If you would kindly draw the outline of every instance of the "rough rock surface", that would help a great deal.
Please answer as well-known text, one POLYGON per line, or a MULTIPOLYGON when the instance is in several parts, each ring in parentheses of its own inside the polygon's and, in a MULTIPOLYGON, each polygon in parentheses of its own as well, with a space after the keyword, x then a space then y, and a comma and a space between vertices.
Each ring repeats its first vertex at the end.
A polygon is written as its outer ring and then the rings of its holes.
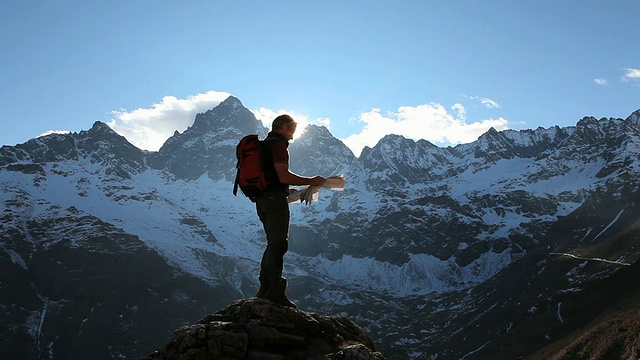
POLYGON ((274 360, 297 359, 376 360, 385 359, 383 355, 376 351, 371 337, 361 328, 350 320, 342 316, 324 316, 274 304, 266 300, 253 298, 240 300, 192 325, 179 328, 175 331, 167 345, 142 360, 161 360, 178 359, 182 360, 227 359, 270 359, 274 360))

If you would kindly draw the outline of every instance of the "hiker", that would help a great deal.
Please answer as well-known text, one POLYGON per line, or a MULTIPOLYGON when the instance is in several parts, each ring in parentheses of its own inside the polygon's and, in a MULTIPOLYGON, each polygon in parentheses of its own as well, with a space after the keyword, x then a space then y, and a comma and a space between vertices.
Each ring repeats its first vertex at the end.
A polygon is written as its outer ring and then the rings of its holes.
POLYGON ((255 297, 267 299, 278 304, 296 308, 295 304, 286 297, 285 292, 287 282, 283 275, 283 258, 288 249, 288 237, 290 217, 290 211, 287 197, 289 193, 289 185, 304 185, 321 186, 325 180, 322 176, 307 177, 298 175, 289 170, 289 155, 288 150, 289 140, 292 140, 297 124, 290 115, 280 115, 273 120, 271 131, 265 139, 263 151, 265 173, 271 184, 264 192, 255 199, 257 213, 266 233, 267 243, 261 262, 261 268, 259 277, 260 288, 255 297))

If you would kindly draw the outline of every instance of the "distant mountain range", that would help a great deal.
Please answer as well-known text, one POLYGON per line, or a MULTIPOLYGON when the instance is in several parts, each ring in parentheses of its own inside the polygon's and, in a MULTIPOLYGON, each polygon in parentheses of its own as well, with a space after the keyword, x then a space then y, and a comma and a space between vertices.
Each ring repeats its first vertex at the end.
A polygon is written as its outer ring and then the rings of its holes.
MULTIPOLYGON (((537 354, 570 354, 578 348, 596 352, 584 341, 611 328, 599 351, 631 351, 619 337, 637 345, 639 329, 628 319, 638 319, 632 300, 638 294, 638 261, 640 250, 640 109, 625 119, 585 117, 570 127, 514 131, 489 130, 472 143, 443 148, 423 140, 415 141, 396 135, 387 136, 357 157, 324 127, 310 125, 290 147, 292 170, 300 174, 345 175, 348 184, 343 192, 321 189, 319 202, 292 205, 290 250, 285 259, 290 297, 305 311, 345 315, 370 332, 378 350, 390 359, 510 359, 537 354)), ((233 96, 197 117, 190 128, 169 138, 158 152, 141 151, 100 121, 80 133, 52 134, 0 149, 0 182, 3 211, 0 223, 0 311, 0 356, 15 359, 139 358, 162 345, 177 326, 193 323, 239 299, 253 296, 257 288, 258 263, 266 241, 251 201, 231 194, 235 170, 235 145, 247 133, 266 135, 267 129, 233 96)))

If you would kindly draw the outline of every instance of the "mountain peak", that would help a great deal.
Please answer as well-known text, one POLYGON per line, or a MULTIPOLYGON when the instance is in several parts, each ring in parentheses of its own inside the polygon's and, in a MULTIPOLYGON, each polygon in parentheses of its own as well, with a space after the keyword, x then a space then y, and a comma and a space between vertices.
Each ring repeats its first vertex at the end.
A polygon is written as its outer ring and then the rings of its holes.
POLYGON ((106 124, 100 121, 96 121, 93 125, 89 130, 84 130, 79 133, 78 139, 81 141, 87 140, 102 141, 112 142, 114 146, 117 145, 128 147, 132 147, 132 146, 125 137, 117 133, 106 124))
POLYGON ((640 123, 640 109, 638 109, 630 115, 629 116, 626 120, 629 121, 636 123, 640 123))
POLYGON ((293 155, 291 159, 291 167, 301 172, 312 174, 321 174, 326 176, 344 172, 346 167, 354 165, 356 158, 348 147, 338 139, 333 136, 325 126, 308 125, 305 129, 301 136, 292 143, 289 149, 293 155))
POLYGON ((580 119, 576 125, 578 127, 585 127, 591 125, 595 125, 599 122, 598 121, 595 117, 591 116, 585 116, 581 120, 580 119))
POLYGON ((100 121, 95 121, 90 131, 97 132, 110 132, 117 133, 111 129, 108 125, 100 121))
POLYGON ((243 134, 256 133, 260 135, 266 135, 266 130, 260 121, 258 121, 250 110, 243 106, 239 99, 230 96, 217 106, 203 113, 197 114, 193 125, 183 133, 187 134, 190 132, 199 134, 224 132, 229 131, 237 131, 239 135, 243 134))
POLYGON ((494 127, 490 127, 487 131, 479 136, 477 140, 478 142, 489 141, 489 142, 494 141, 501 138, 503 134, 503 132, 497 131, 494 127))
POLYGON ((293 359, 324 358, 322 359, 382 360, 386 358, 376 350, 372 339, 363 329, 344 316, 324 316, 274 304, 266 300, 253 298, 240 300, 190 326, 181 327, 175 331, 170 341, 161 349, 148 356, 145 360, 222 358, 229 359, 263 358, 268 359, 282 358, 293 359))
POLYGON ((333 136, 330 132, 325 126, 321 126, 312 124, 308 124, 304 130, 303 136, 314 136, 328 137, 333 138, 333 136))
POLYGON ((77 137, 79 141, 102 141, 111 142, 115 146, 133 147, 124 136, 118 134, 106 124, 100 121, 96 121, 93 125, 89 130, 84 130, 79 133, 77 137))
POLYGON ((221 102, 219 106, 229 106, 235 108, 239 107, 243 107, 243 105, 241 101, 238 98, 231 95, 228 98, 221 102))

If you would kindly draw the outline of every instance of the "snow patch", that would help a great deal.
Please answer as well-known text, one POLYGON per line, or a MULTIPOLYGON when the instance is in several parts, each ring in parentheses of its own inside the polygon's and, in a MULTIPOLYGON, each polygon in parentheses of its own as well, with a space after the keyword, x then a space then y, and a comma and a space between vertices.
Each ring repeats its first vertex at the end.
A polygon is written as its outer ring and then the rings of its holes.
POLYGON ((384 292, 390 292, 400 296, 435 293, 440 293, 467 288, 486 280, 512 262, 510 253, 506 250, 500 253, 490 251, 483 254, 469 265, 462 267, 455 262, 455 258, 441 260, 431 255, 425 254, 411 254, 408 262, 401 265, 396 265, 376 260, 372 258, 356 258, 347 254, 334 262, 320 256, 310 259, 307 267, 333 283, 338 282, 352 287, 384 292))

